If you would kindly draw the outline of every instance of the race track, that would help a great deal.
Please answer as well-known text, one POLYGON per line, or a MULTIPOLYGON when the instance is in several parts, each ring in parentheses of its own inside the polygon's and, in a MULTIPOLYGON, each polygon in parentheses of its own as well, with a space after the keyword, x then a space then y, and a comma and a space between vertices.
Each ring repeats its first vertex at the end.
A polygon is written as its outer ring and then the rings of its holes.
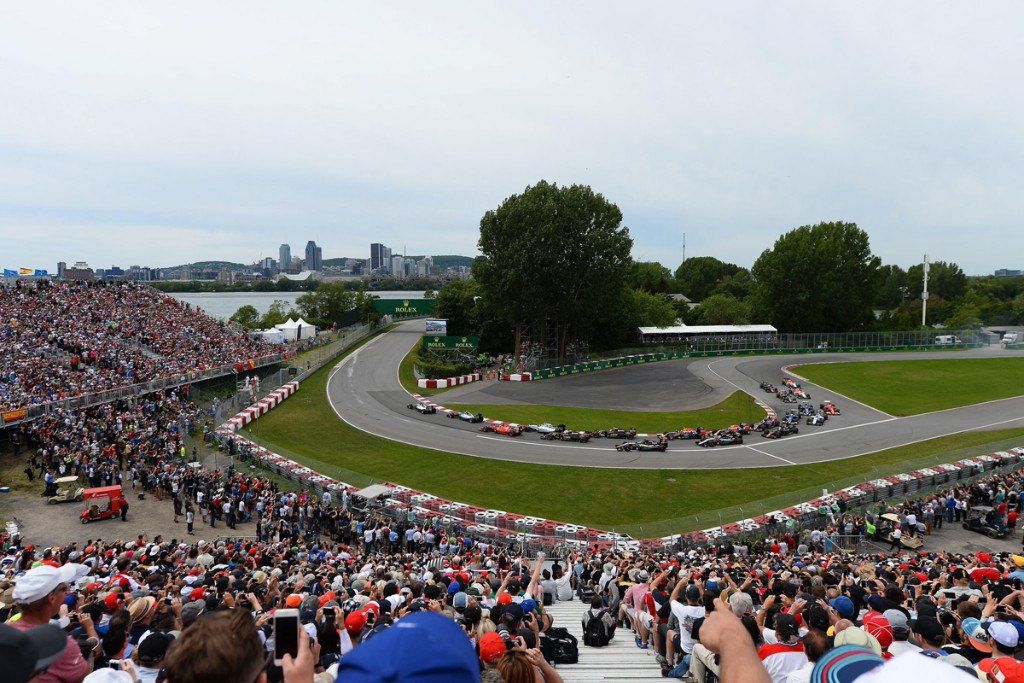
MULTIPOLYGON (((406 407, 413 400, 398 381, 397 369, 402 359, 423 333, 423 320, 402 322, 394 331, 378 336, 339 362, 327 382, 327 397, 336 414, 351 426, 380 437, 446 452, 525 463, 599 467, 691 469, 770 467, 841 459, 966 431, 1024 425, 1024 396, 897 419, 800 379, 815 405, 828 398, 841 407, 843 414, 816 428, 800 423, 800 434, 770 441, 757 434, 745 436, 743 445, 703 449, 688 441, 672 441, 666 453, 617 453, 614 440, 596 439, 586 444, 541 441, 538 435, 529 433, 517 438, 479 433, 478 427, 438 414, 424 416, 406 407)), ((541 403, 641 410, 686 410, 713 404, 736 390, 745 391, 783 414, 788 406, 758 388, 762 379, 779 385, 785 366, 823 362, 934 358, 935 353, 876 353, 741 357, 670 361, 530 383, 482 383, 459 390, 458 403, 541 403), (665 383, 677 391, 664 390, 665 383)), ((987 348, 945 354, 941 357, 997 357, 1024 354, 987 348)), ((435 398, 441 404, 457 402, 451 391, 435 398)))

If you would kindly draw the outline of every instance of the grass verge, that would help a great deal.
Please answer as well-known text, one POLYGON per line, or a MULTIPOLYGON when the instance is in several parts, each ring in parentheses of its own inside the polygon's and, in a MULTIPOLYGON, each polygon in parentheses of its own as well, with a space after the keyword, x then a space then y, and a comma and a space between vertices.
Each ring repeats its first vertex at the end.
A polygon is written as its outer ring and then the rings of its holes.
POLYGON ((406 390, 412 393, 416 393, 422 396, 432 396, 446 392, 449 388, 433 389, 423 388, 419 388, 413 367, 413 357, 419 343, 417 338, 417 344, 412 347, 402 360, 399 367, 399 381, 406 390))
POLYGON ((974 454, 992 450, 984 445, 1024 437, 1024 429, 1010 429, 954 435, 842 461, 774 468, 695 471, 580 468, 514 463, 450 454, 394 442, 358 431, 338 419, 326 400, 325 389, 331 367, 320 370, 304 382, 300 391, 253 424, 250 434, 279 453, 349 483, 363 485, 371 480, 396 482, 454 500, 531 515, 654 536, 701 527, 701 513, 735 505, 756 505, 764 499, 792 494, 791 504, 806 499, 809 486, 817 491, 844 477, 871 478, 949 461, 958 449, 974 454))
POLYGON ((995 358, 991 359, 942 359, 812 364, 796 366, 792 370, 809 380, 893 415, 904 416, 958 407, 991 400, 1024 395, 1024 358, 995 358))
POLYGON ((719 428, 740 422, 754 423, 765 417, 765 411, 757 405, 752 397, 745 393, 737 391, 718 404, 702 410, 679 412, 647 412, 583 408, 543 405, 498 405, 446 404, 446 407, 482 414, 492 419, 523 424, 534 424, 548 422, 555 424, 564 424, 573 429, 592 430, 617 427, 628 428, 635 427, 640 433, 657 433, 691 427, 719 428))

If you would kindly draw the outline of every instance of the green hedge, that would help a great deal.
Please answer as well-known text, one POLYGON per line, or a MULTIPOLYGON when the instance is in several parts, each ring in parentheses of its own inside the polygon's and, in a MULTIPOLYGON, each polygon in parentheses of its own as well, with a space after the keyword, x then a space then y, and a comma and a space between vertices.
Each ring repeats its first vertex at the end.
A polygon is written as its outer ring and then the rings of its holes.
POLYGON ((471 363, 453 363, 430 352, 425 352, 421 349, 417 349, 413 355, 413 363, 419 377, 430 379, 443 379, 472 373, 475 369, 471 363))
POLYGON ((979 344, 956 344, 949 345, 872 346, 868 347, 834 348, 733 350, 694 352, 680 351, 643 354, 593 361, 572 365, 561 366, 532 372, 532 379, 536 380, 570 375, 638 364, 688 358, 800 354, 903 351, 939 351, 979 347, 979 344))

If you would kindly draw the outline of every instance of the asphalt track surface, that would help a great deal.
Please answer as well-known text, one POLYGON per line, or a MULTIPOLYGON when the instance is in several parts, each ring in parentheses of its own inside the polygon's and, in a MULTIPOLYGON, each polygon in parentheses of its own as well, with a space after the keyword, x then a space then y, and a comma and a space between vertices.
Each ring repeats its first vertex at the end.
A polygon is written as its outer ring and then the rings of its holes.
MULTIPOLYGON (((531 432, 517 438, 479 432, 479 426, 447 418, 444 414, 422 415, 407 407, 413 400, 398 381, 397 367, 423 333, 423 320, 402 322, 394 331, 377 336, 338 363, 327 381, 327 398, 338 417, 355 428, 390 440, 451 453, 516 462, 553 465, 647 469, 696 469, 772 467, 837 460, 963 432, 1024 425, 1024 396, 1016 397, 913 416, 897 418, 798 378, 815 405, 829 399, 842 408, 842 415, 830 418, 823 427, 811 427, 801 422, 799 434, 774 441, 756 434, 745 436, 743 445, 700 448, 691 441, 672 441, 666 453, 616 452, 616 440, 595 439, 586 444, 544 441, 531 432)), ((778 385, 791 365, 826 362, 934 358, 936 353, 835 354, 747 357, 670 361, 531 383, 503 383, 498 387, 481 385, 481 392, 494 388, 500 395, 513 396, 520 391, 532 400, 522 402, 570 405, 564 397, 582 396, 588 386, 593 388, 588 406, 644 410, 688 410, 711 394, 721 399, 735 391, 744 391, 782 414, 790 407, 758 388, 762 380, 778 385), (658 386, 662 382, 691 386, 674 400, 658 386), (639 373, 645 383, 636 383, 632 373, 639 373), (559 395, 560 384, 571 388, 559 395)), ((996 357, 1024 354, 988 348, 943 354, 941 358, 996 357)), ((456 402, 449 391, 432 399, 441 404, 456 402)), ((472 393, 462 392, 459 402, 477 402, 472 393)))

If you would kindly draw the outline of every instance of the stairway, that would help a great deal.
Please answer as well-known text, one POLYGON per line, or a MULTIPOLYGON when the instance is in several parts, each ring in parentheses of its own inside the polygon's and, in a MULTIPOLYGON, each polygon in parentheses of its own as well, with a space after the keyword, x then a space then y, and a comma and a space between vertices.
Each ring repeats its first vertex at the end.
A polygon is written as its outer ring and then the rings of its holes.
POLYGON ((545 610, 554 617, 554 626, 567 628, 571 634, 577 638, 579 650, 579 662, 573 665, 567 664, 558 665, 556 669, 566 683, 601 681, 617 681, 644 682, 665 681, 655 660, 654 649, 642 650, 636 647, 632 631, 619 628, 610 644, 601 648, 583 646, 582 617, 589 607, 575 598, 568 602, 556 602, 545 610))

